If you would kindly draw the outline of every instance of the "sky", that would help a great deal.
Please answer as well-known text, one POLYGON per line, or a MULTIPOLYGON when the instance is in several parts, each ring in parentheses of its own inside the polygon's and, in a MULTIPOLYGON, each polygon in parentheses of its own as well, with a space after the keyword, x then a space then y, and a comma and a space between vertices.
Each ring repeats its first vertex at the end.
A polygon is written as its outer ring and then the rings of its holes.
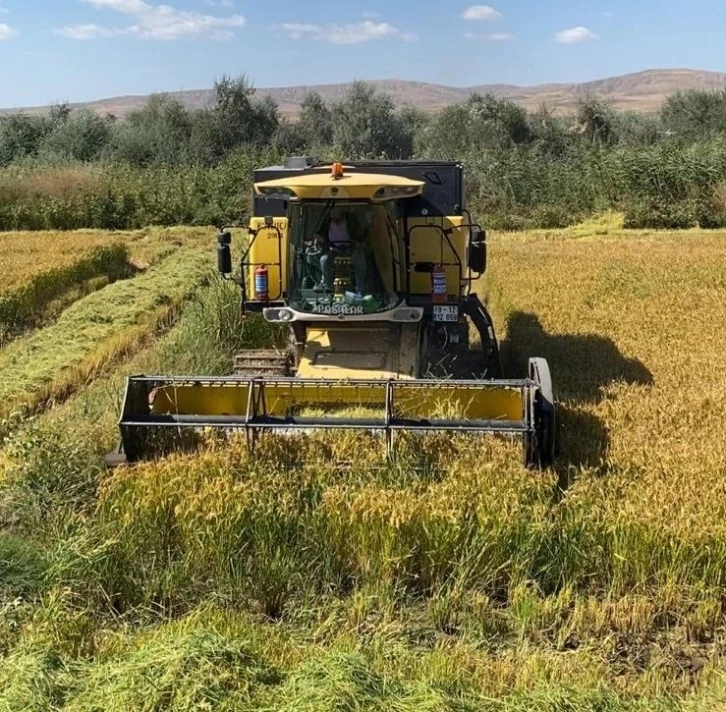
POLYGON ((726 26, 726 0, 489 0, 487 5, 450 0, 240 0, 117 0, 0 0, 0 107, 34 106, 63 101, 85 101, 122 95, 209 88, 218 77, 245 74, 258 87, 305 85, 372 79, 405 79, 459 86, 499 83, 529 85, 553 82, 580 82, 652 68, 687 68, 726 71, 723 37, 726 26))

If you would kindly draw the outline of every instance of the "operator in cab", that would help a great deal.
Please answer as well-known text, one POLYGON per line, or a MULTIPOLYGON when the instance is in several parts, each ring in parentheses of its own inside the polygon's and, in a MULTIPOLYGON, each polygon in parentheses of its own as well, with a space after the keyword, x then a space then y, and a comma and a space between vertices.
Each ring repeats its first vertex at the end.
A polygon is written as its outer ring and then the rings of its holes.
POLYGON ((354 275, 356 293, 360 296, 365 292, 367 279, 367 261, 363 244, 366 234, 352 214, 335 205, 330 212, 329 225, 316 236, 316 244, 321 248, 320 264, 322 275, 322 283, 316 291, 332 292, 334 287, 335 261, 337 257, 350 257, 354 275))

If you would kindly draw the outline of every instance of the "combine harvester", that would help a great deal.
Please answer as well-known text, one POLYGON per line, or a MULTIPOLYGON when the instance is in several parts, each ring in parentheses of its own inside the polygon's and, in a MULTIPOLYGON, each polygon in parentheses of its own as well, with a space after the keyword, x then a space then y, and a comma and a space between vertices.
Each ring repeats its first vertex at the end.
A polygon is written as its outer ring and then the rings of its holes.
POLYGON ((248 351, 236 356, 236 374, 228 377, 129 377, 120 422, 120 445, 107 459, 110 466, 139 461, 168 451, 170 442, 205 429, 244 431, 252 444, 258 432, 353 429, 383 433, 391 453, 396 431, 444 431, 499 434, 521 438, 525 465, 540 468, 552 464, 555 446, 555 410, 549 367, 543 358, 530 358, 527 378, 504 380, 492 319, 471 285, 485 273, 487 258, 486 236, 464 207, 462 166, 452 162, 359 162, 324 166, 302 157, 255 172, 254 213, 249 226, 249 240, 236 277, 233 273, 230 232, 223 228, 218 237, 218 269, 225 279, 234 280, 242 290, 242 313, 261 312, 268 322, 290 326, 291 345, 288 351, 248 351), (470 322, 477 330, 481 344, 469 345, 470 322))

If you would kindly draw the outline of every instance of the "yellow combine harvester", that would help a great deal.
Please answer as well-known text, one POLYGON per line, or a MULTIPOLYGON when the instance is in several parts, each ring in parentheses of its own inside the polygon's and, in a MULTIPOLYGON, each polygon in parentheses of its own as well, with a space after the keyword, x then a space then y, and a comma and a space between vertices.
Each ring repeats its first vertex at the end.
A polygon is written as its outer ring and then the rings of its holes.
POLYGON ((323 166, 304 158, 256 171, 248 245, 237 276, 233 276, 230 232, 223 228, 218 237, 218 269, 242 288, 242 312, 261 312, 267 321, 290 326, 291 345, 288 351, 249 351, 236 356, 236 374, 226 377, 129 377, 120 422, 121 441, 118 450, 107 458, 111 465, 133 462, 167 450, 170 440, 207 428, 245 431, 251 442, 259 431, 297 431, 327 429, 358 429, 384 433, 390 450, 395 431, 446 431, 502 434, 522 438, 524 463, 534 467, 547 467, 554 457, 555 411, 549 368, 544 359, 530 358, 528 375, 520 380, 504 380, 492 319, 472 287, 487 268, 486 236, 464 207, 462 166, 452 162, 361 162, 323 166), (470 322, 475 327, 480 343, 470 344, 470 322))

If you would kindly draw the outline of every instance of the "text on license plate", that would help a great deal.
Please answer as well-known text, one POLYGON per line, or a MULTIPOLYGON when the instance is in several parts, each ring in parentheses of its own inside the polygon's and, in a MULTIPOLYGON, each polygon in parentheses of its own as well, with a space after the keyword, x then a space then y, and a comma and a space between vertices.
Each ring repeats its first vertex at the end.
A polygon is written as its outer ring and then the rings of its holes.
POLYGON ((434 305, 433 310, 434 321, 439 322, 454 322, 458 321, 458 306, 440 305, 434 305))

